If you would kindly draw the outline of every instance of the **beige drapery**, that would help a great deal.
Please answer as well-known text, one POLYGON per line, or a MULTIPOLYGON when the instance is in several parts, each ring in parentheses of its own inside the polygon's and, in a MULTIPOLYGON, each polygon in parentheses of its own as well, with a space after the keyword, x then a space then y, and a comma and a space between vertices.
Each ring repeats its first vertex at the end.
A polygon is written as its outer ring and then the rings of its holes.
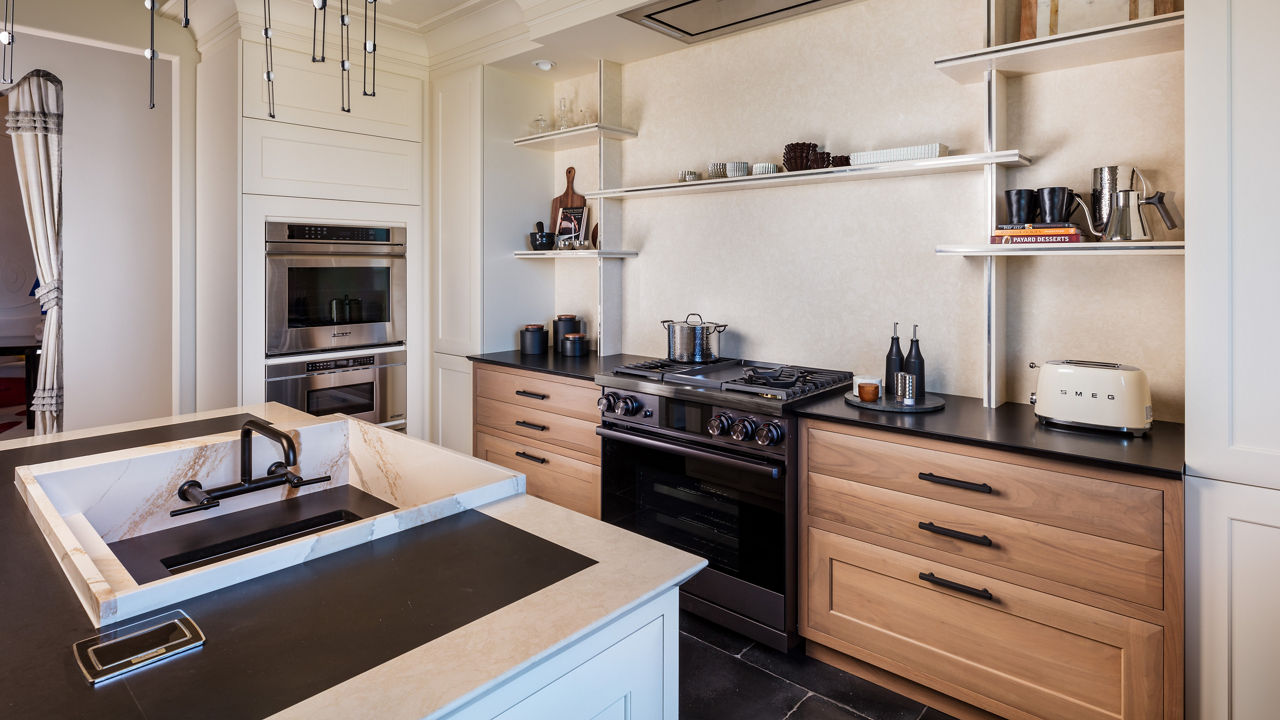
POLYGON ((50 73, 36 69, 4 92, 9 98, 10 111, 5 118, 7 131, 12 139, 21 192, 40 285, 37 296, 45 313, 40 365, 32 408, 37 434, 60 432, 63 408, 61 294, 62 254, 61 231, 62 209, 62 129, 63 110, 61 81, 50 73))

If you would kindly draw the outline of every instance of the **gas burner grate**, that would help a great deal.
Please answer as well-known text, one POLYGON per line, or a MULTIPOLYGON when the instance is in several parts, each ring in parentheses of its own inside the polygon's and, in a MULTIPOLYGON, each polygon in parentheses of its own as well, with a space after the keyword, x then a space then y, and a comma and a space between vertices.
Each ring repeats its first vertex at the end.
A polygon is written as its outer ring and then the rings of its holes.
POLYGON ((790 366, 781 366, 774 368, 748 368, 741 379, 725 383, 721 388, 726 391, 749 393, 789 401, 811 395, 852 380, 852 373, 790 366))

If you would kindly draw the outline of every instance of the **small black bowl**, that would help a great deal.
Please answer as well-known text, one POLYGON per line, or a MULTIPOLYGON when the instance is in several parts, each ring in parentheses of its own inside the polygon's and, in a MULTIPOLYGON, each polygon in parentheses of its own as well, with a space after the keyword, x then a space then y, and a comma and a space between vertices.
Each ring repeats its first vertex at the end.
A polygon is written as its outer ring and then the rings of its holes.
POLYGON ((529 235, 529 244, 532 250, 537 251, 544 251, 553 250, 556 245, 556 238, 554 233, 550 232, 531 232, 529 235))

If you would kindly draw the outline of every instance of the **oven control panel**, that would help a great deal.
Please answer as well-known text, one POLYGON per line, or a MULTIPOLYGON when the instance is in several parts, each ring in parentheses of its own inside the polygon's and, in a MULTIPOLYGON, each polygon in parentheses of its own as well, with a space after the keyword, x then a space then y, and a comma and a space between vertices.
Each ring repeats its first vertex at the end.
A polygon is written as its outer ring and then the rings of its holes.
POLYGON ((605 420, 621 420, 650 427, 661 427, 661 416, 659 412, 662 406, 660 397, 651 395, 605 388, 596 404, 605 420))
POLYGON ((785 453, 793 431, 791 418, 765 414, 606 387, 597 402, 603 421, 638 427, 653 428, 726 447, 740 447, 773 454, 785 453))
POLYGON ((736 444, 753 445, 762 448, 771 448, 784 446, 790 434, 790 421, 785 418, 769 416, 761 416, 728 408, 715 407, 703 430, 705 435, 723 440, 730 440, 736 444))
POLYGON ((367 356, 310 362, 306 363, 305 372, 309 373, 348 369, 366 366, 371 366, 375 364, 375 356, 367 356))

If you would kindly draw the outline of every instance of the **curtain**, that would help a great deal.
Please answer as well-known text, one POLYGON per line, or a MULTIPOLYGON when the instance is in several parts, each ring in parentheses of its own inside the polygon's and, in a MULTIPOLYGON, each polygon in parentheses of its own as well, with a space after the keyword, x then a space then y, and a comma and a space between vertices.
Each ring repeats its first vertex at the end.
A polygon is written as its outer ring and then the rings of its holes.
POLYGON ((45 314, 40 363, 32 408, 37 435, 61 431, 63 408, 61 294, 62 253, 61 232, 62 210, 62 130, 63 109, 61 81, 46 71, 35 70, 4 92, 9 96, 9 112, 5 118, 7 131, 12 140, 26 220, 36 262, 37 275, 40 285, 36 295, 45 314))

